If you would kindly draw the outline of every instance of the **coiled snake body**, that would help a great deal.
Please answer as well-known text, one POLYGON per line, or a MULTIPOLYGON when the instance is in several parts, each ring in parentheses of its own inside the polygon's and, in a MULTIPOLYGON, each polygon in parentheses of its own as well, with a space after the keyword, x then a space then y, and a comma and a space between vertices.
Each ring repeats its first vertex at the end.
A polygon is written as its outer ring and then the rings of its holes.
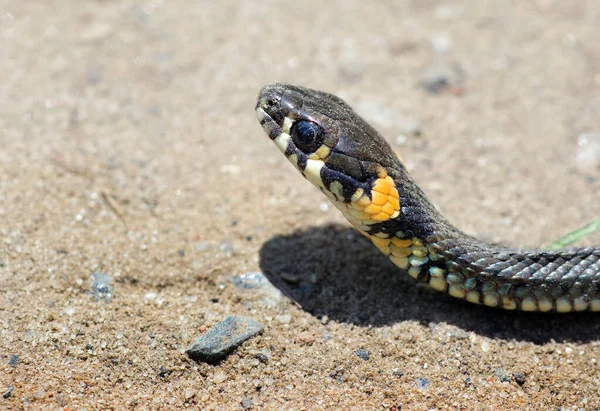
POLYGON ((258 119, 265 131, 292 164, 312 183, 323 192, 354 226, 396 265, 417 280, 428 283, 432 288, 471 302, 510 310, 567 312, 578 311, 600 311, 600 246, 553 251, 529 251, 512 249, 485 243, 465 234, 450 224, 433 206, 411 177, 403 163, 380 134, 339 98, 330 94, 302 87, 284 84, 271 84, 260 91, 256 108, 258 119))

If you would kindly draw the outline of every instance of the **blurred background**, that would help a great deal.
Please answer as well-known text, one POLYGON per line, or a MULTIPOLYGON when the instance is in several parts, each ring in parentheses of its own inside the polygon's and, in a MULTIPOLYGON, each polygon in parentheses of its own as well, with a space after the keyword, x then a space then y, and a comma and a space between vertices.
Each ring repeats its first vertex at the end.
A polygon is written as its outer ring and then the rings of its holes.
MULTIPOLYGON (((550 330, 577 322, 548 323, 541 338, 525 335, 520 357, 506 352, 514 319, 491 311, 460 305, 435 295, 419 296, 413 283, 400 285, 416 305, 426 298, 425 308, 389 306, 389 311, 402 313, 390 320, 373 293, 372 306, 360 324, 388 324, 372 333, 354 329, 353 312, 338 316, 333 326, 282 298, 275 306, 252 303, 256 297, 232 286, 227 277, 260 270, 259 252, 272 237, 345 221, 285 160, 260 129, 254 114, 255 96, 264 84, 285 81, 331 92, 345 99, 392 143, 437 207, 457 226, 488 241, 533 246, 547 243, 600 215, 600 4, 596 1, 525 0, 479 1, 392 0, 362 1, 29 1, 3 0, 0 6, 0 290, 2 373, 0 387, 10 408, 26 404, 90 405, 93 400, 105 405, 239 407, 244 398, 256 406, 277 408, 275 404, 352 407, 407 405, 437 407, 451 398, 457 406, 583 406, 597 400, 598 382, 590 365, 598 349, 582 342, 580 357, 544 380, 529 359, 554 336, 550 330), (254 348, 275 346, 277 361, 254 366, 252 354, 225 363, 222 369, 191 363, 181 352, 205 324, 210 326, 233 312, 249 314, 270 326, 254 348), (434 323, 450 325, 472 335, 453 346, 466 359, 432 368, 447 341, 436 340, 434 323), (492 370, 516 364, 533 376, 525 387, 496 378, 492 370), (363 347, 375 352, 373 361, 356 363, 352 349, 363 347), (390 377, 393 361, 400 361, 405 378, 390 377), (483 321, 495 321, 499 335, 478 328, 483 321), (465 392, 464 371, 480 384, 465 392), (317 335, 315 343, 295 338, 304 331, 317 335), (339 364, 345 364, 345 383, 340 383, 339 364), (291 323, 272 319, 291 314, 291 323), (108 286, 100 301, 92 295, 108 286), (406 344, 416 346, 414 354, 406 354, 406 344), (280 354, 283 346, 296 354, 280 354)), ((317 276, 342 276, 338 270, 307 274, 310 296, 318 287, 317 276)), ((322 259, 347 258, 332 251, 322 259)), ((586 244, 600 243, 599 235, 585 239, 586 244)), ((588 329, 580 341, 594 338, 588 329)))

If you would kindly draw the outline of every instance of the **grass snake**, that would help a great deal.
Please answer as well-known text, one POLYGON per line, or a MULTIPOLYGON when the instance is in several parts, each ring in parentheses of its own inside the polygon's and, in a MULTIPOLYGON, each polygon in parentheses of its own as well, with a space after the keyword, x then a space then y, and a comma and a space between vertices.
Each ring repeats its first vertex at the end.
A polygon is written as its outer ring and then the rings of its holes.
POLYGON ((447 221, 435 208, 409 174, 403 162, 381 135, 340 98, 328 93, 288 84, 270 84, 260 91, 256 107, 258 119, 264 130, 290 162, 338 208, 352 225, 364 235, 397 266, 414 278, 442 292, 475 303, 512 310, 551 312, 600 311, 600 246, 547 251, 541 250, 521 250, 485 243, 460 231, 447 221))

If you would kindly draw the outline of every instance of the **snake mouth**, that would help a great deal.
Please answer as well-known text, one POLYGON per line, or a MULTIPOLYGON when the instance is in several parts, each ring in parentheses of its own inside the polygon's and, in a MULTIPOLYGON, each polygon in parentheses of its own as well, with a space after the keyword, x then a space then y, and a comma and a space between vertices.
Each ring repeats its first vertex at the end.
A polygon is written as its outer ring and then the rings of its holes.
POLYGON ((275 140, 282 132, 283 121, 278 122, 274 117, 265 110, 264 105, 259 101, 256 108, 256 113, 260 124, 263 128, 271 140, 275 140))

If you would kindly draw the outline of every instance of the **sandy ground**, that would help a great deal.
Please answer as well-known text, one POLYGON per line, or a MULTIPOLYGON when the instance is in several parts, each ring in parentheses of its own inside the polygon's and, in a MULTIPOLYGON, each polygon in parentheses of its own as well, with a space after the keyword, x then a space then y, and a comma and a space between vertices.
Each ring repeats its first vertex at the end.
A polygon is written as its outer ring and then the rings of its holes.
MULTIPOLYGON (((255 96, 262 85, 279 80, 335 92, 353 105, 395 145, 431 199, 456 226, 487 240, 519 246, 544 244, 600 215, 600 168, 578 163, 578 134, 600 130, 600 5, 596 0, 415 1, 340 1, 234 1, 60 2, 4 0, 0 7, 0 381, 1 409, 172 409, 186 407, 204 409, 598 409, 600 405, 600 326, 597 315, 530 315, 493 310, 457 301, 420 287, 396 269, 350 227, 317 190, 304 181, 264 135, 254 116, 255 96), (217 365, 196 364, 184 354, 191 341, 229 315, 243 315, 261 322, 266 329, 217 365), (90 289, 95 274, 111 279, 111 297, 99 298, 90 289), (231 280, 259 270, 272 282, 252 288, 231 280), (441 90, 425 90, 422 81, 443 75, 450 84, 441 90), (357 350, 369 351, 368 360, 355 355, 357 350)), ((600 235, 586 239, 583 244, 600 243, 600 235)))

